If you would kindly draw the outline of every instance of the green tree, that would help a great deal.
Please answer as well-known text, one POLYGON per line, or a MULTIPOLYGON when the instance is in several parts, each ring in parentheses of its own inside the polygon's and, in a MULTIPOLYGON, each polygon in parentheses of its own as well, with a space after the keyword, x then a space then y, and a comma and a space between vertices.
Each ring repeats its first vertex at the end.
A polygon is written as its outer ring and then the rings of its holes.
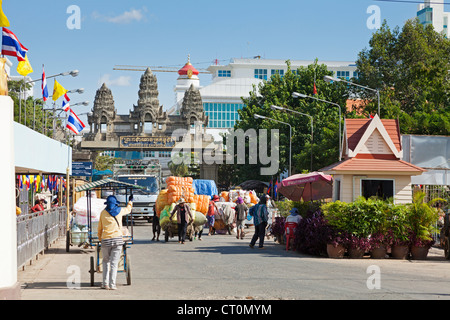
POLYGON ((23 91, 31 88, 30 84, 24 84, 24 79, 19 81, 8 81, 8 93, 14 103, 14 121, 19 122, 28 127, 42 133, 46 133, 48 136, 52 136, 52 127, 53 111, 44 111, 45 106, 44 105, 42 99, 34 100, 32 96, 19 102, 19 95, 22 88, 23 91))
MULTIPOLYGON (((381 118, 399 118, 401 133, 408 134, 448 135, 450 131, 450 83, 449 79, 450 61, 450 40, 435 31, 431 25, 422 26, 417 18, 406 22, 401 31, 398 26, 392 31, 385 21, 379 30, 374 33, 369 43, 369 47, 360 52, 356 63, 359 74, 358 82, 363 85, 379 89, 381 97, 381 118)), ((371 101, 364 107, 365 113, 376 113, 377 102, 372 93, 355 89, 358 94, 371 101)))
POLYGON ((112 170, 112 167, 116 160, 116 158, 106 155, 99 155, 95 158, 94 165, 94 169, 101 171, 106 170, 112 170))
MULTIPOLYGON (((299 99, 291 97, 293 92, 301 93, 312 96, 315 79, 318 93, 317 98, 339 104, 344 115, 348 94, 347 86, 341 83, 329 84, 322 80, 324 76, 332 74, 325 65, 313 64, 306 67, 301 67, 296 70, 291 70, 291 62, 287 61, 287 71, 283 76, 274 75, 268 80, 259 85, 258 89, 254 87, 248 98, 243 99, 245 107, 238 111, 240 118, 233 129, 241 129, 245 131, 249 129, 278 129, 280 133, 279 144, 280 161, 279 166, 279 174, 289 168, 289 127, 274 121, 268 120, 255 119, 253 114, 259 114, 274 119, 288 123, 292 126, 292 174, 310 170, 311 148, 311 129, 309 117, 287 112, 274 111, 270 105, 284 106, 289 109, 311 115, 313 119, 314 132, 313 151, 313 171, 338 161, 339 109, 335 106, 310 99, 299 99)), ((249 164, 248 157, 248 141, 246 141, 247 159, 246 164, 242 165, 236 164, 230 165, 230 170, 236 178, 235 184, 246 180, 255 179, 267 180, 271 178, 259 175, 260 168, 265 166, 261 164, 249 164)), ((270 151, 270 141, 268 141, 268 148, 270 151)))

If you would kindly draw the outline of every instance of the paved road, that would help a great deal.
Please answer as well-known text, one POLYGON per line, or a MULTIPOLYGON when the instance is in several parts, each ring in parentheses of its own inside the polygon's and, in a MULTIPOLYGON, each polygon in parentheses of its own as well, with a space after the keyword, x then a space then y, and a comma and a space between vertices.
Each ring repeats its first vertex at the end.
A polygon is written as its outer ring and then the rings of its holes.
POLYGON ((94 254, 94 250, 73 248, 69 253, 64 252, 65 241, 59 241, 49 249, 43 257, 24 271, 19 271, 19 281, 23 284, 22 299, 49 299, 53 300, 68 299, 170 299, 178 300, 270 299, 450 299, 450 262, 444 260, 442 250, 433 248, 427 261, 391 260, 393 259, 375 260, 366 258, 357 260, 345 259, 338 260, 308 256, 293 252, 286 252, 283 246, 276 244, 271 240, 266 242, 266 248, 262 250, 248 247, 250 233, 245 240, 237 240, 234 236, 226 235, 203 236, 204 240, 178 244, 177 239, 173 238, 168 243, 164 243, 162 234, 159 242, 152 241, 151 225, 139 221, 134 229, 135 243, 129 250, 132 266, 132 285, 127 287, 124 273, 118 273, 118 291, 108 291, 100 289, 101 274, 96 274, 96 287, 89 287, 89 257, 94 254), (68 289, 66 281, 70 278, 82 280, 78 289, 68 289), (380 271, 380 277, 373 280, 376 275, 367 269, 373 265, 380 271), (366 282, 370 276, 369 284, 379 285, 379 289, 375 288, 369 289, 366 282))

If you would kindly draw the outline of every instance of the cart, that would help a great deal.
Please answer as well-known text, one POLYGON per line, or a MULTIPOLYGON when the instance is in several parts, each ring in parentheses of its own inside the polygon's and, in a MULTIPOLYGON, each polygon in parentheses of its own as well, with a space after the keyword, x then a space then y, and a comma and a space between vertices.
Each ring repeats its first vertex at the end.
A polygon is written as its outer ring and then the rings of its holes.
MULTIPOLYGON (((83 185, 76 188, 75 191, 80 192, 86 191, 87 201, 88 242, 91 247, 96 247, 96 251, 95 256, 90 256, 90 285, 94 286, 95 273, 102 273, 102 264, 101 241, 98 240, 97 229, 98 222, 92 221, 91 204, 91 192, 96 190, 107 191, 114 193, 119 190, 125 190, 126 198, 128 200, 128 195, 132 195, 132 189, 145 189, 140 186, 118 181, 108 178, 83 185)), ((125 223, 122 228, 129 233, 123 237, 124 243, 121 258, 118 267, 118 272, 124 272, 126 275, 126 279, 127 285, 131 285, 131 268, 130 257, 127 250, 133 243, 133 216, 128 214, 125 218, 125 223)), ((120 205, 125 206, 126 202, 120 205)))
POLYGON ((82 245, 87 244, 88 236, 88 232, 87 228, 79 229, 74 229, 75 221, 74 222, 74 217, 72 214, 71 219, 71 220, 69 224, 69 228, 66 232, 66 252, 70 252, 70 246, 76 246, 81 247, 82 245), (80 231, 75 231, 78 230, 80 231))
MULTIPOLYGON (((171 221, 167 223, 164 227, 164 236, 165 242, 169 242, 169 238, 172 238, 178 235, 178 224, 171 221)), ((193 241, 193 239, 195 231, 194 224, 192 223, 188 223, 186 233, 186 238, 190 240, 191 241, 193 241)))

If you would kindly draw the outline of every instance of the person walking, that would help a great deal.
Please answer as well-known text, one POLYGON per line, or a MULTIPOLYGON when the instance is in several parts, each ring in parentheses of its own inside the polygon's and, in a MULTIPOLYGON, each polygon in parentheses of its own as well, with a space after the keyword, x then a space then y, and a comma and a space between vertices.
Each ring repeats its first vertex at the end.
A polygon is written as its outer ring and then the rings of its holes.
POLYGON ((159 237, 160 235, 161 229, 159 221, 159 218, 156 212, 156 205, 154 205, 153 208, 152 228, 153 232, 153 236, 152 241, 154 241, 156 237, 156 241, 159 241, 159 237))
POLYGON ((255 228, 255 232, 253 236, 249 245, 253 249, 259 237, 259 248, 262 249, 264 248, 264 240, 266 225, 267 227, 268 215, 267 204, 268 196, 262 195, 258 204, 254 205, 250 210, 250 214, 253 218, 255 228))
POLYGON ((239 239, 243 239, 245 234, 244 233, 245 222, 247 215, 248 209, 243 200, 241 197, 238 197, 236 204, 235 210, 236 214, 236 223, 237 233, 236 238, 239 239))
POLYGON ((179 243, 184 244, 186 235, 187 227, 188 223, 193 223, 193 218, 189 205, 187 205, 184 199, 185 198, 180 198, 180 199, 170 215, 170 220, 176 212, 177 216, 178 232, 179 243))
POLYGON ((209 227, 209 231, 208 236, 212 235, 213 234, 215 230, 214 227, 215 219, 215 215, 218 211, 217 205, 216 204, 219 200, 220 199, 218 195, 214 195, 212 199, 209 204, 207 215, 207 220, 209 227))
POLYGON ((121 251, 124 243, 122 236, 122 217, 127 214, 131 213, 133 196, 130 197, 126 208, 120 208, 116 197, 112 195, 107 197, 105 204, 106 204, 106 208, 101 212, 98 225, 98 237, 101 242, 101 246, 103 261, 103 275, 102 288, 114 290, 116 289, 116 282, 118 263, 121 256, 121 251))

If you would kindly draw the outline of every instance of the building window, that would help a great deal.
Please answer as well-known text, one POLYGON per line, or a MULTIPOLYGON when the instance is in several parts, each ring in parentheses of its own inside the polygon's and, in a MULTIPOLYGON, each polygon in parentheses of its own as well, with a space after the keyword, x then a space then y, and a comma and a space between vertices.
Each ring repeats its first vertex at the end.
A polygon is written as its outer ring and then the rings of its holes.
POLYGON ((155 151, 143 151, 143 158, 154 158, 155 156, 155 151))
POLYGON ((359 73, 356 71, 354 71, 353 74, 353 78, 358 79, 359 77, 359 73))
POLYGON ((361 195, 367 199, 374 196, 381 199, 386 200, 394 197, 394 180, 362 179, 361 182, 361 195))
POLYGON ((282 69, 272 69, 271 71, 271 75, 279 74, 281 77, 284 76, 284 70, 282 69))
POLYGON ((159 158, 170 158, 171 156, 171 151, 159 151, 159 158))
POLYGON ((335 181, 335 190, 334 190, 335 192, 334 201, 338 201, 339 200, 340 202, 341 198, 341 191, 340 193, 341 187, 341 180, 337 179, 335 181))
POLYGON ((342 78, 346 80, 350 80, 350 71, 337 71, 337 78, 342 78))
POLYGON ((233 128, 235 124, 236 120, 239 120, 238 110, 243 108, 245 105, 238 103, 202 103, 206 114, 209 118, 208 128, 233 128))
POLYGON ((254 72, 254 77, 258 79, 268 80, 267 79, 267 69, 255 69, 254 72))
POLYGON ((100 154, 100 156, 104 156, 115 157, 115 151, 102 151, 100 154))
POLYGON ((231 71, 229 70, 218 70, 218 77, 231 77, 231 71))

